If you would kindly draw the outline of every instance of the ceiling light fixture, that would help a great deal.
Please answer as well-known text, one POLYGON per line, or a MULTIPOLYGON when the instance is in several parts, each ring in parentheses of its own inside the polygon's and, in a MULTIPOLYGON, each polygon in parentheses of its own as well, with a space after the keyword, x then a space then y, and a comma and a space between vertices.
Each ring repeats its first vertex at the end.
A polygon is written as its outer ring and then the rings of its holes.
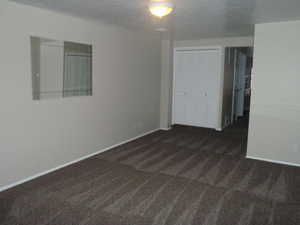
POLYGON ((149 10, 153 15, 158 17, 161 18, 168 15, 172 12, 174 7, 173 3, 169 2, 150 2, 148 6, 149 10))

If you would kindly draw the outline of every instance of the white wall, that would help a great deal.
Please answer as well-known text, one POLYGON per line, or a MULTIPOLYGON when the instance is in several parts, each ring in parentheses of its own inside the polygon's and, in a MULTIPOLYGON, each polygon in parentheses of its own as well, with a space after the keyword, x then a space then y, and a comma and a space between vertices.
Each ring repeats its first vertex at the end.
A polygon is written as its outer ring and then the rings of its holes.
POLYGON ((93 22, 48 11, 17 4, 10 2, 0 10, 0 25, 1 29, 0 42, 0 90, 1 94, 0 127, 0 188, 36 174, 53 168, 154 129, 159 128, 160 100, 160 65, 161 43, 158 35, 153 33, 143 33, 93 22), (32 101, 31 78, 30 45, 30 35, 45 37, 52 39, 79 42, 93 45, 93 97, 77 97, 61 99, 36 101, 32 101))
POLYGON ((209 46, 213 46, 232 47, 242 47, 253 46, 253 42, 254 38, 250 36, 246 36, 244 37, 240 37, 220 38, 211 38, 195 40, 191 40, 175 41, 174 46, 177 47, 192 47, 209 46))
POLYGON ((248 157, 262 158, 267 160, 271 160, 300 165, 300 73, 300 21, 288 22, 262 24, 256 25, 255 30, 254 61, 252 80, 252 89, 248 151, 247 153, 248 157))
POLYGON ((160 127, 163 129, 168 129, 171 127, 172 111, 172 104, 173 82, 173 41, 171 40, 162 40, 161 55, 161 103, 160 108, 161 112, 160 117, 160 127))

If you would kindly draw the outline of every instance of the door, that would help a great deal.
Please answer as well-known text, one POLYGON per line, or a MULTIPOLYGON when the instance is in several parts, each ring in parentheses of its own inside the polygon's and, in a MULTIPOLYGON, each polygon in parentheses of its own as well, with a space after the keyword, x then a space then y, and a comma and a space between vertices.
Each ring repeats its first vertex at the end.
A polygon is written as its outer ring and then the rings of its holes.
POLYGON ((203 50, 178 50, 175 52, 174 63, 174 91, 173 96, 174 100, 173 109, 173 123, 178 124, 197 126, 203 127, 216 128, 218 120, 218 100, 220 84, 220 50, 216 49, 207 49, 203 50))
POLYGON ((246 76, 247 58, 246 54, 242 53, 243 52, 238 51, 237 56, 237 67, 235 81, 235 101, 234 105, 235 105, 234 109, 235 113, 235 119, 244 115, 244 102, 245 94, 246 76))

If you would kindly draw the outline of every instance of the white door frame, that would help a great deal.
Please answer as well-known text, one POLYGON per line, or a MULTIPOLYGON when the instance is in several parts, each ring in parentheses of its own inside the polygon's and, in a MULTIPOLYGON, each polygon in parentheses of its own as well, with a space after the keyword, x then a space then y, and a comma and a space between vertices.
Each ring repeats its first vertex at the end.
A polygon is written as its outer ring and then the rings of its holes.
POLYGON ((217 123, 214 128, 215 129, 219 131, 223 130, 222 129, 222 115, 223 95, 224 75, 224 63, 225 58, 224 54, 225 48, 221 46, 192 46, 190 47, 175 47, 173 50, 173 68, 172 97, 172 117, 171 121, 173 126, 175 124, 174 117, 174 112, 175 92, 175 84, 176 80, 175 73, 175 62, 176 52, 179 51, 200 51, 215 50, 219 51, 220 62, 219 77, 219 87, 220 87, 218 91, 219 92, 218 96, 218 101, 217 106, 219 114, 218 115, 218 119, 217 123))

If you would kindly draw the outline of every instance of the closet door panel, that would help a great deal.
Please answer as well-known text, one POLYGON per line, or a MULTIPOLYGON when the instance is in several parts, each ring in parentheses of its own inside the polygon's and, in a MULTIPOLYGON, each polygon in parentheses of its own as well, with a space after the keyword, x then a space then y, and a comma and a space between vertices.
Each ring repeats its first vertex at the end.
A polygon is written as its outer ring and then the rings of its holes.
POLYGON ((202 60, 203 64, 203 69, 201 70, 202 76, 202 78, 205 83, 205 92, 207 112, 206 123, 207 121, 207 127, 213 128, 217 128, 218 118, 219 106, 220 90, 224 88, 220 86, 220 77, 221 59, 219 50, 209 50, 202 53, 206 55, 204 56, 202 60))
POLYGON ((188 75, 186 83, 187 103, 186 116, 187 114, 187 121, 189 125, 201 126, 205 127, 207 122, 207 100, 205 95, 206 87, 204 78, 205 74, 203 73, 205 68, 204 60, 206 55, 201 51, 189 51, 189 60, 187 66, 189 69, 188 75))
POLYGON ((173 110, 173 122, 177 124, 187 124, 186 110, 187 106, 187 90, 189 79, 188 80, 189 74, 189 60, 190 60, 188 56, 185 52, 177 52, 174 63, 175 67, 174 68, 174 80, 175 78, 174 87, 174 100, 173 105, 174 103, 173 110))
POLYGON ((176 101, 174 105, 174 110, 173 114, 174 118, 174 122, 177 124, 187 124, 186 113, 187 103, 186 96, 183 94, 177 93, 175 97, 176 101))

